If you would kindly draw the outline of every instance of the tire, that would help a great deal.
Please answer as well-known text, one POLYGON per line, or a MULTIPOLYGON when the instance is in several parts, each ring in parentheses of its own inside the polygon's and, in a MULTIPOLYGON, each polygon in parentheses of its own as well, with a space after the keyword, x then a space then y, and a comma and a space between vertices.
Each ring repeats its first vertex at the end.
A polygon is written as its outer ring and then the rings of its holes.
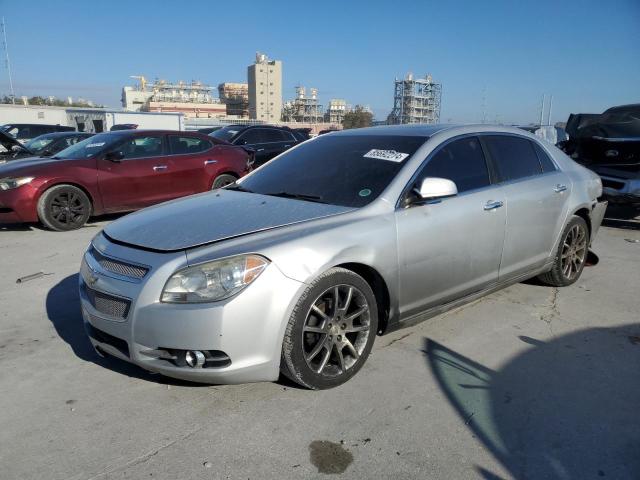
POLYGON ((42 224, 49 229, 56 231, 67 231, 77 229, 83 226, 87 221, 91 215, 92 207, 91 202, 86 194, 80 189, 71 185, 58 185, 49 189, 39 198, 37 206, 37 214, 42 224))
POLYGON ((364 279, 352 271, 342 268, 332 268, 313 281, 303 293, 295 306, 285 331, 282 350, 281 370, 283 374, 296 383, 313 390, 333 388, 346 382, 358 372, 370 354, 378 328, 378 316, 376 299, 370 286, 364 279), (338 299, 335 303, 336 291, 338 299))
POLYGON ((549 285, 557 287, 561 287, 570 285, 576 282, 580 277, 584 268, 587 259, 589 243, 589 232, 587 222, 582 218, 577 216, 573 216, 564 229, 561 238, 554 260, 551 270, 538 276, 539 280, 549 285))
POLYGON ((225 186, 234 183, 237 179, 234 175, 228 174, 222 174, 215 178, 215 179, 212 185, 212 190, 224 187, 225 186))

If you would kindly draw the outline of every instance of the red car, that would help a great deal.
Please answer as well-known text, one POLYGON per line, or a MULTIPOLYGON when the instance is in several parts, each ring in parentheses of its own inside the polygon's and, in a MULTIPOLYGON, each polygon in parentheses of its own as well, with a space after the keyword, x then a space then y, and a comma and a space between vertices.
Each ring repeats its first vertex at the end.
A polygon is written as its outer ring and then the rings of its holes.
POLYGON ((251 169, 251 155, 241 147, 235 146, 196 132, 124 130, 98 134, 67 148, 51 158, 29 158, 12 161, 0 166, 0 223, 35 222, 39 221, 52 230, 62 231, 80 228, 91 216, 105 213, 131 211, 165 201, 221 187, 233 182, 251 169))

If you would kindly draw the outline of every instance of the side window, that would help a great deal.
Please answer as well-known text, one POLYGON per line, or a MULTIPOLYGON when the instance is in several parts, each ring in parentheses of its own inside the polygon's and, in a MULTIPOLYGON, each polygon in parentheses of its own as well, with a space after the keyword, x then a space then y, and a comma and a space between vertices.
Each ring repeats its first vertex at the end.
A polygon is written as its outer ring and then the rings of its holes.
POLYGON ((466 137, 447 144, 436 153, 423 168, 418 178, 436 177, 449 179, 456 183, 459 192, 485 187, 491 184, 487 166, 479 140, 475 137, 466 137))
POLYGON ((201 152, 211 148, 212 144, 208 141, 200 138, 183 136, 170 135, 168 136, 169 142, 169 149, 171 154, 193 154, 201 152))
POLYGON ((246 131, 239 136, 238 140, 233 143, 241 145, 249 145, 262 143, 265 141, 263 135, 264 129, 254 128, 255 129, 250 129, 246 131))
POLYGON ((556 171, 557 168, 544 149, 536 142, 532 142, 536 153, 542 167, 543 172, 549 172, 556 171))
POLYGON ((498 172, 501 181, 509 181, 541 174, 542 168, 532 144, 528 139, 514 136, 500 135, 488 135, 483 137, 485 141, 490 154, 496 165, 498 172))
POLYGON ((129 159, 158 156, 163 154, 162 143, 162 136, 139 136, 130 139, 120 146, 119 150, 123 152, 125 159, 129 159))
POLYGON ((272 129, 265 129, 264 131, 264 135, 265 139, 264 142, 281 142, 285 141, 284 133, 280 130, 272 129))

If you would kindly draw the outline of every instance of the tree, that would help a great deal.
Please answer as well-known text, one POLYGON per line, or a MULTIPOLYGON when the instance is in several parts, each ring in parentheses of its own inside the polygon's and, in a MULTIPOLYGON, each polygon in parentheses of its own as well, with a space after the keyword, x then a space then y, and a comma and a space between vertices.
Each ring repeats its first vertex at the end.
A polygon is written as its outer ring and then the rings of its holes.
POLYGON ((344 129, 360 128, 367 127, 371 126, 373 119, 373 114, 369 110, 364 107, 360 105, 356 105, 352 111, 346 113, 343 120, 342 125, 344 129))

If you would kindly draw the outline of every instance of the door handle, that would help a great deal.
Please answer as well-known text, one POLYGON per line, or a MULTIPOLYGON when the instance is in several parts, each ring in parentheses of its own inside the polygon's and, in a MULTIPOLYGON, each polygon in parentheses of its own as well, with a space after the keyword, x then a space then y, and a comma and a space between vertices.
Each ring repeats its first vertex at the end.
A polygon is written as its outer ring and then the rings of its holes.
POLYGON ((285 148, 289 148, 292 146, 290 145, 285 145, 285 148))
POLYGON ((162 171, 167 169, 167 166, 165 165, 157 165, 153 167, 154 172, 155 171, 162 171))
POLYGON ((257 149, 257 152, 261 152, 265 150, 264 148, 259 148, 261 149, 257 149))
POLYGON ((494 210, 503 206, 503 202, 501 201, 489 201, 485 204, 484 209, 485 211, 494 210))
POLYGON ((554 190, 556 193, 560 193, 565 191, 567 190, 567 186, 562 184, 557 184, 554 189, 554 190))
POLYGON ((208 165, 217 163, 218 162, 217 160, 209 159, 204 161, 204 165, 208 165))

